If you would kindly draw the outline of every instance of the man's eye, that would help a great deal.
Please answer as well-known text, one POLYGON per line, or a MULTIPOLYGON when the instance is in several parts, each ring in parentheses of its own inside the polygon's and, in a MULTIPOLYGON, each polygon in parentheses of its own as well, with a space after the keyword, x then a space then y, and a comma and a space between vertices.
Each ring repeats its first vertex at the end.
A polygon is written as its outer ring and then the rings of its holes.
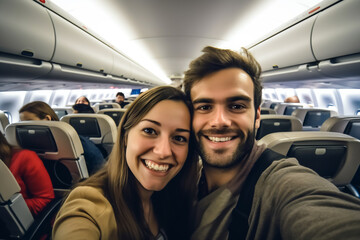
POLYGON ((196 109, 196 110, 200 110, 204 111, 212 109, 211 108, 211 106, 209 105, 199 105, 201 106, 197 106, 196 109))
POLYGON ((231 106, 230 104, 230 109, 235 110, 241 110, 247 107, 242 104, 232 104, 231 106))
POLYGON ((144 128, 143 131, 144 132, 147 134, 152 135, 156 134, 156 131, 154 129, 150 128, 144 128))

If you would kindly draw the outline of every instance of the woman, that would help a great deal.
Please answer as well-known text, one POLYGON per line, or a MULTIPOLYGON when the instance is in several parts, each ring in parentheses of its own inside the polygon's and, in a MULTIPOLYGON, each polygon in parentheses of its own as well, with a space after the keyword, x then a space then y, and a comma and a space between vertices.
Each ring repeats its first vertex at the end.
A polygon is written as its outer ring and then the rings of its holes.
POLYGON ((80 97, 76 99, 75 104, 85 104, 90 106, 91 105, 89 99, 84 96, 80 96, 80 97))
MULTIPOLYGON (((23 121, 36 120, 59 121, 58 117, 54 111, 47 103, 40 101, 35 101, 29 103, 25 105, 19 110, 20 120, 23 121)), ((79 135, 82 145, 84 151, 84 155, 89 175, 93 174, 105 164, 105 160, 103 155, 98 147, 89 139, 83 136, 79 135)))
POLYGON ((133 102, 124 115, 118 128, 118 138, 107 164, 93 176, 78 185, 69 195, 58 214, 54 225, 53 234, 53 239, 76 239, 80 237, 87 239, 187 239, 189 235, 188 225, 195 194, 195 190, 197 171, 197 156, 194 151, 193 136, 191 132, 191 107, 187 102, 183 93, 179 90, 169 86, 161 86, 149 90, 141 95, 133 102))
POLYGON ((35 217, 54 197, 54 192, 51 180, 49 175, 41 160, 35 152, 29 150, 12 148, 1 133, 0 135, 0 158, 10 170, 19 184, 23 197, 33 216, 35 217))

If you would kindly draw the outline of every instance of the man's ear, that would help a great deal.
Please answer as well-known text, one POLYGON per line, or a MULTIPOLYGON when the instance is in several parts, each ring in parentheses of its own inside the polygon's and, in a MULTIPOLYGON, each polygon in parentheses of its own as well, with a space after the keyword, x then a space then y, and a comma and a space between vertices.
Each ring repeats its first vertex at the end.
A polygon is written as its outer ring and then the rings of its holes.
POLYGON ((255 129, 258 129, 260 125, 260 113, 261 115, 260 105, 256 111, 255 118, 255 129))

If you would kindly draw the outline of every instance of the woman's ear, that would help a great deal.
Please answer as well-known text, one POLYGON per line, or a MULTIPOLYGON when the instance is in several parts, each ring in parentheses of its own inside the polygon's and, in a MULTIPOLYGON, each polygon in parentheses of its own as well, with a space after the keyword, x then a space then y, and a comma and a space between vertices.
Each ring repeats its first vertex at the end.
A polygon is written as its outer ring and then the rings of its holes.
POLYGON ((50 115, 46 115, 44 119, 44 120, 51 121, 52 119, 50 115))

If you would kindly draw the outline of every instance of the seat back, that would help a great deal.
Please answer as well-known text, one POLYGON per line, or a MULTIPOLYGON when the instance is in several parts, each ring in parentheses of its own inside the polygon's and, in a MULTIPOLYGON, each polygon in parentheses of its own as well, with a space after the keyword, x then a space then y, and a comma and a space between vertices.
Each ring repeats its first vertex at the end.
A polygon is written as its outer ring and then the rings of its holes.
POLYGON ((57 115, 59 119, 65 115, 72 114, 73 112, 72 108, 70 107, 53 107, 52 109, 54 110, 57 115))
POLYGON ((279 115, 275 115, 269 114, 271 115, 261 115, 260 120, 260 125, 258 129, 256 131, 256 140, 260 139, 266 135, 275 132, 299 131, 303 130, 302 129, 302 125, 301 121, 297 118, 292 116, 279 115))
POLYGON ((119 104, 117 103, 96 103, 93 107, 95 112, 97 113, 99 111, 103 109, 110 109, 117 108, 121 108, 119 104))
POLYGON ((103 109, 98 111, 98 114, 104 114, 110 116, 114 121, 116 125, 117 126, 118 126, 123 115, 126 111, 126 109, 118 108, 115 108, 111 109, 103 109))
POLYGON ((107 155, 111 152, 113 146, 116 140, 117 132, 116 124, 112 118, 104 114, 71 114, 62 117, 59 121, 65 122, 69 124, 76 130, 78 134, 89 138, 94 144, 104 149, 107 155))
POLYGON ((360 116, 355 115, 353 116, 334 116, 327 119, 322 125, 320 129, 322 131, 339 132, 347 134, 354 137, 358 139, 360 139, 360 116))
POLYGON ((68 189, 75 183, 79 182, 82 179, 89 177, 84 156, 81 142, 77 133, 73 127, 66 123, 57 121, 25 121, 10 124, 6 129, 6 137, 10 145, 32 150, 36 152, 38 156, 42 159, 53 183, 54 190, 68 189))
MULTIPOLYGON (((337 132, 343 133, 349 135, 358 139, 360 139, 360 116, 355 115, 353 116, 336 116, 328 118, 323 124, 320 129, 320 131, 324 131, 337 132)), ((359 167, 352 181, 352 185, 360 191, 360 167, 359 167)))
POLYGON ((34 221, 31 213, 23 197, 20 192, 20 187, 17 182, 15 178, 2 160, 0 160, 0 220, 1 224, 0 233, 0 239, 16 238, 18 239, 22 237, 34 221))
MULTIPOLYGON (((270 134, 262 138, 259 142, 259 144, 267 144, 268 147, 273 150, 288 157, 296 157, 300 164, 310 168, 317 172, 321 176, 329 180, 340 188, 351 184, 351 182, 360 163, 360 142, 358 139, 342 133, 320 131, 316 132, 296 131, 298 132, 282 132, 270 134)), ((359 193, 352 193, 355 195, 359 193)))
POLYGON ((261 108, 261 114, 276 114, 276 111, 274 109, 268 108, 261 108))
POLYGON ((282 115, 291 115, 293 111, 299 108, 302 108, 303 106, 303 104, 297 103, 279 103, 275 106, 274 110, 275 110, 277 114, 282 115))
POLYGON ((0 112, 0 133, 4 134, 5 133, 5 129, 6 127, 9 123, 9 121, 5 113, 1 111, 0 112))
POLYGON ((303 130, 320 130, 321 125, 323 124, 325 120, 333 116, 337 116, 337 112, 333 110, 328 109, 312 108, 302 108, 300 109, 296 109, 292 114, 292 116, 294 116, 298 118, 302 121, 303 125, 303 130))

